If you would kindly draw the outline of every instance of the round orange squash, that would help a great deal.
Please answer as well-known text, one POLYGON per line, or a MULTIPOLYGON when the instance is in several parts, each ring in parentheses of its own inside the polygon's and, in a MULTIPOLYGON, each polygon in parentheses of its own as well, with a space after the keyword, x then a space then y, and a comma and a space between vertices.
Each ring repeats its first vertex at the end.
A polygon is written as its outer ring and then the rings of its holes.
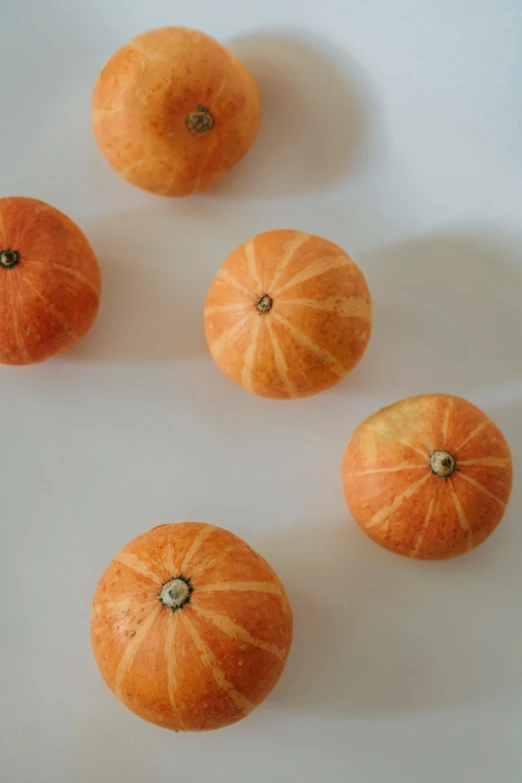
POLYGON ((402 400, 373 414, 355 430, 348 444, 343 461, 343 478, 346 500, 353 518, 373 540, 391 551, 414 558, 436 560, 459 555, 479 545, 493 532, 503 516, 512 486, 512 461, 507 443, 497 426, 479 409, 464 399, 442 394, 429 394, 402 400))
POLYGON ((127 181, 146 190, 165 196, 183 196, 206 190, 226 174, 248 151, 257 133, 260 116, 260 101, 256 83, 246 66, 228 50, 203 33, 180 27, 166 27, 141 34, 116 52, 101 71, 95 84, 92 105, 93 130, 101 151, 111 166, 127 181))
POLYGON ((208 292, 204 312, 206 339, 213 358, 227 377, 244 388, 261 396, 284 399, 313 395, 334 385, 356 365, 364 353, 371 332, 371 299, 364 276, 352 259, 339 247, 326 239, 294 230, 275 230, 260 234, 237 248, 226 260, 217 274, 208 292))
POLYGON ((100 272, 96 258, 84 234, 69 218, 54 208, 38 200, 22 197, 0 198, 0 363, 22 365, 45 360, 70 348, 88 331, 98 311, 101 287, 100 272))
POLYGON ((145 720, 169 729, 191 731, 215 729, 234 723, 247 715, 266 698, 280 677, 290 649, 292 634, 292 613, 283 586, 270 566, 242 540, 232 533, 210 524, 187 522, 159 526, 131 541, 110 563, 97 586, 92 607, 91 636, 95 658, 105 682, 127 707, 145 720))

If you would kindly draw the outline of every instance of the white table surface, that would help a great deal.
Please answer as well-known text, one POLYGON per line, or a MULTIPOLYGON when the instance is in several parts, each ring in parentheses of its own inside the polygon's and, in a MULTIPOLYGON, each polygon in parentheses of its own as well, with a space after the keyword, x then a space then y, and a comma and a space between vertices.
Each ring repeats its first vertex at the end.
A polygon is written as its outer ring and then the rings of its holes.
POLYGON ((31 368, 0 368, 1 671, 0 776, 5 783, 256 783, 298 781, 305 783, 519 783, 522 777, 522 485, 518 471, 522 455, 522 10, 519 0, 323 0, 305 6, 302 0, 145 0, 21 0, 1 6, 1 194, 36 196, 67 212, 85 230, 101 262, 104 282, 102 309, 90 335, 65 357, 31 368), (93 660, 89 639, 90 602, 97 579, 113 555, 132 537, 164 521, 209 520, 242 535, 272 563, 287 586, 295 615, 295 640, 284 676, 265 704, 237 726, 209 734, 176 735, 145 723, 126 710, 104 685, 93 660), (355 257, 369 280, 375 306, 375 327, 366 356, 354 373, 327 394, 286 404, 253 397, 223 378, 206 351, 202 325, 203 296, 219 264, 236 245, 259 231, 279 227, 297 227, 335 240, 355 257), (408 561, 381 550, 359 531, 344 508, 339 465, 349 433, 369 412, 402 396, 433 391, 457 393, 482 406, 506 433, 515 459, 515 487, 505 520, 487 543, 462 559, 436 564, 408 561), (265 116, 254 148, 238 169, 210 193, 181 201, 150 196, 121 181, 102 160, 90 131, 90 92, 98 71, 113 51, 139 32, 169 23, 200 28, 228 44, 250 65, 260 84, 265 116))

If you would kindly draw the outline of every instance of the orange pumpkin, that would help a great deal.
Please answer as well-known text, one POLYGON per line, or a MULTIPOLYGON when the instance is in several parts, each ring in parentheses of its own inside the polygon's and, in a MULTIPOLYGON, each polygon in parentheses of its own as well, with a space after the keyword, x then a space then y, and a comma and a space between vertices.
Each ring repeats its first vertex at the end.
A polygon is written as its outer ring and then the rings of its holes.
POLYGON ((100 272, 96 258, 85 236, 69 218, 54 208, 38 200, 22 197, 0 198, 0 363, 19 365, 43 361, 68 349, 80 339, 91 326, 98 311, 101 287, 100 272))
POLYGON ((347 504, 356 522, 377 543, 397 553, 418 559, 444 559, 464 553, 483 542, 500 522, 510 495, 512 480, 512 464, 509 448, 500 430, 482 411, 464 399, 442 394, 430 394, 402 400, 373 414, 355 430, 348 444, 343 461, 343 481, 347 504))
POLYGON ((234 723, 247 715, 266 698, 280 677, 291 645, 292 613, 283 586, 270 566, 241 539, 228 531, 208 524, 189 522, 159 526, 131 541, 111 562, 98 584, 92 607, 91 636, 94 655, 105 682, 128 708, 144 719, 168 729, 190 731, 214 729, 234 723))
POLYGON ((169 27, 143 33, 121 48, 109 59, 96 81, 92 104, 93 130, 101 151, 109 163, 124 179, 148 191, 167 196, 184 196, 207 189, 227 173, 249 149, 257 133, 260 116, 260 104, 257 86, 246 66, 228 50, 203 33, 179 27, 169 27))
POLYGON ((364 276, 352 259, 338 246, 320 237, 293 230, 276 230, 260 234, 237 248, 226 260, 217 274, 207 295, 204 313, 206 339, 213 358, 227 377, 247 390, 266 397, 285 399, 308 396, 332 387, 356 365, 364 353, 371 332, 371 299, 364 276))

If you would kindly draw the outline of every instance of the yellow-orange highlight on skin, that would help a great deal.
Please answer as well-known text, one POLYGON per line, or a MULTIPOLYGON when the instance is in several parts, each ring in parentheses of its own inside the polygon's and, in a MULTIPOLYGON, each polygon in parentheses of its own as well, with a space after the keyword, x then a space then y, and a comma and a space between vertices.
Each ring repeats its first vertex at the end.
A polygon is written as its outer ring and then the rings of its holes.
POLYGON ((370 293, 362 272, 350 257, 337 245, 321 237, 294 230, 273 230, 258 235, 241 245, 227 258, 211 284, 204 307, 205 336, 212 356, 225 375, 237 384, 258 395, 279 399, 306 397, 330 388, 355 367, 365 351, 371 333, 372 311, 370 293))
POLYGON ((95 256, 86 237, 73 221, 56 209, 38 200, 24 197, 8 197, 0 199, 0 363, 15 365, 23 365, 46 360, 71 348, 90 328, 98 311, 101 289, 100 270, 95 256))
POLYGON ((391 551, 414 558, 436 560, 460 555, 479 545, 493 532, 502 518, 509 499, 512 483, 512 462, 508 445, 500 430, 480 409, 464 399, 444 394, 429 394, 402 400, 373 414, 357 428, 350 439, 343 460, 343 485, 347 504, 354 519, 370 538, 391 551))
POLYGON ((175 731, 194 731, 215 729, 234 723, 246 716, 267 697, 283 671, 292 640, 292 612, 283 586, 269 564, 240 538, 224 529, 203 523, 186 522, 156 527, 127 544, 108 566, 98 584, 92 606, 91 637, 94 656, 105 682, 128 708, 147 721, 175 731))
POLYGON ((93 131, 101 151, 114 170, 130 183, 154 193, 167 196, 185 196, 205 190, 222 178, 248 151, 257 133, 260 117, 260 100, 256 82, 244 64, 222 45, 203 33, 180 27, 165 27, 140 34, 113 54, 100 73, 94 87, 92 106, 93 131))

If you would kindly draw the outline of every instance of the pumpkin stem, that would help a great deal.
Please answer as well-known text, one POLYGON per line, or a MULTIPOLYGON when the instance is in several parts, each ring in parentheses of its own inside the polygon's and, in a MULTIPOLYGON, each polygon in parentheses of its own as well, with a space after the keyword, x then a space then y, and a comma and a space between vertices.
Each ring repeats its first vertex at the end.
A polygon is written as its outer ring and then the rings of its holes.
POLYGON ((443 450, 437 450, 432 455, 430 459, 430 465, 433 473, 441 477, 448 477, 453 473, 456 467, 456 462, 452 455, 443 450))
POLYGON ((12 268, 18 264, 20 260, 20 256, 18 251, 8 249, 1 252, 0 255, 0 265, 5 269, 12 268))
POLYGON ((260 314, 268 312, 272 308, 273 301, 268 294, 265 294, 257 300, 255 304, 260 314))
POLYGON ((196 110, 187 115, 185 122, 189 131, 198 136, 203 135, 212 130, 215 125, 215 119, 210 112, 209 108, 198 104, 196 110))
POLYGON ((161 603, 174 611, 183 607, 190 599, 190 595, 193 590, 190 586, 190 581, 181 576, 173 578, 164 584, 158 597, 161 603))

